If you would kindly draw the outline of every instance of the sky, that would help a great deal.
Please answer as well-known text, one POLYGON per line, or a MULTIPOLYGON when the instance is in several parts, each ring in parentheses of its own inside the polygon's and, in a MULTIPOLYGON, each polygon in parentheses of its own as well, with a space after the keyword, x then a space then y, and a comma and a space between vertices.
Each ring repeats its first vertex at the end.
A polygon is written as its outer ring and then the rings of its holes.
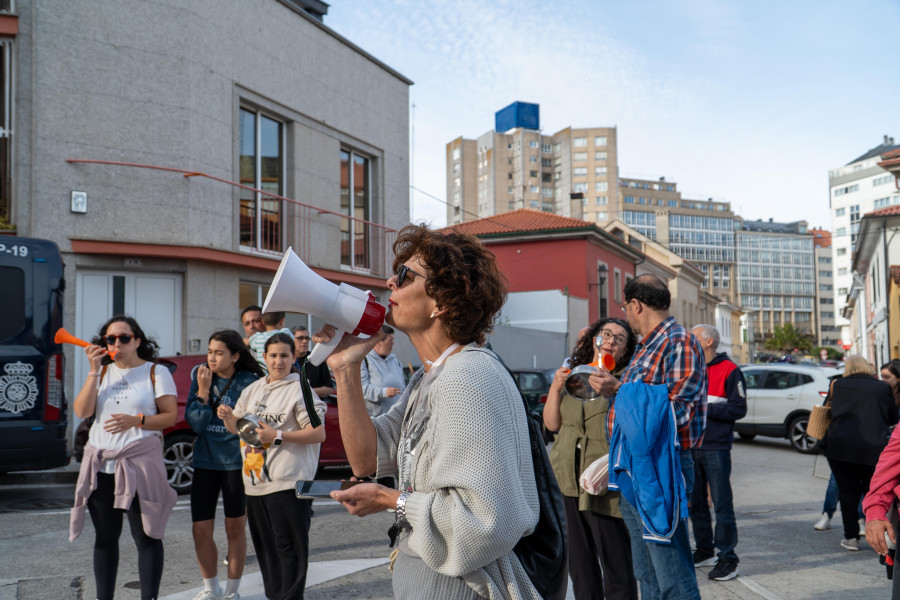
POLYGON ((446 223, 445 145, 459 136, 472 139, 494 128, 494 113, 515 100, 540 104, 541 131, 549 135, 567 127, 618 127, 619 175, 674 180, 685 198, 725 201, 744 219, 807 220, 811 227, 830 227, 828 173, 881 144, 885 134, 900 139, 900 80, 897 76, 896 35, 900 21, 900 0, 796 1, 645 0, 638 2, 595 0, 442 0, 331 0, 324 23, 410 80, 411 169, 410 218, 440 227, 446 223))

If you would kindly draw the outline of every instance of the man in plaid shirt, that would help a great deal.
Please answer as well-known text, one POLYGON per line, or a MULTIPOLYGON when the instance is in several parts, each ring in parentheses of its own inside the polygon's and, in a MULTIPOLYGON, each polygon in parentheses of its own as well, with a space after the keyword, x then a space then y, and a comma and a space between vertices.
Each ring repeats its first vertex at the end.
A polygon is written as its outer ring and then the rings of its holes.
MULTIPOLYGON (((671 296, 666 284, 659 277, 647 274, 629 281, 624 288, 625 304, 621 307, 631 328, 643 337, 620 381, 605 371, 592 377, 591 386, 610 398, 622 383, 641 381, 648 384, 666 384, 674 411, 678 432, 679 452, 688 498, 693 486, 694 471, 691 449, 700 444, 706 424, 706 390, 705 361, 702 348, 696 338, 675 321, 669 312, 671 296)), ((644 541, 642 522, 636 508, 622 497, 620 501, 620 508, 631 538, 634 573, 640 583, 642 599, 700 599, 685 515, 681 518, 670 545, 644 541)), ((611 435, 615 414, 615 403, 608 412, 607 432, 611 435)))

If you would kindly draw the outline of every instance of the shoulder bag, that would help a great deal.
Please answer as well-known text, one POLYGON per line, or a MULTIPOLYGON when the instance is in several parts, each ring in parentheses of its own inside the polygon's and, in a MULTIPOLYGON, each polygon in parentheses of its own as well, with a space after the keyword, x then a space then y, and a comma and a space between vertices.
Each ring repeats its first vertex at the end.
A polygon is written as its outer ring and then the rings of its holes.
POLYGON ((813 406, 808 423, 806 433, 811 437, 820 440, 824 438, 831 420, 831 400, 834 384, 833 380, 824 404, 813 406))

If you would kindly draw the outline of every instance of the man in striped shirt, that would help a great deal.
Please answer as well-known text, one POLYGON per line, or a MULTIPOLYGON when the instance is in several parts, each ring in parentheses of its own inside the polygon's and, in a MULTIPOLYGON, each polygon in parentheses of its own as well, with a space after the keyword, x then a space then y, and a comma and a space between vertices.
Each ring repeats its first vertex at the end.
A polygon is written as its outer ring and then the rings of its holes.
MULTIPOLYGON (((605 371, 595 377, 600 379, 591 386, 610 398, 622 383, 641 381, 653 385, 666 384, 675 416, 678 433, 681 467, 689 498, 693 487, 694 472, 691 449, 700 444, 706 424, 706 383, 704 354, 698 340, 674 320, 669 311, 671 296, 666 283, 656 276, 647 274, 629 281, 624 288, 625 302, 621 307, 631 328, 643 337, 620 381, 605 371)), ((642 598, 665 599, 700 599, 685 515, 681 519, 670 544, 660 544, 643 540, 643 526, 636 508, 622 497, 620 501, 620 509, 630 534, 634 572, 640 584, 642 598)), ((615 416, 615 403, 609 409, 607 425, 611 435, 615 416)))

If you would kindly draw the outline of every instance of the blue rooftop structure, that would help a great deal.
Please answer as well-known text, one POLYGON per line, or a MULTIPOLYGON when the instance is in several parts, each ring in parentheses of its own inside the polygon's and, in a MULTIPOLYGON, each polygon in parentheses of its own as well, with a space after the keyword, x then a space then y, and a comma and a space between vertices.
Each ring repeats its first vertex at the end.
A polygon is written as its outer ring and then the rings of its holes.
POLYGON ((517 101, 495 113, 495 131, 500 132, 505 132, 517 128, 536 130, 540 130, 539 113, 539 105, 517 101))

